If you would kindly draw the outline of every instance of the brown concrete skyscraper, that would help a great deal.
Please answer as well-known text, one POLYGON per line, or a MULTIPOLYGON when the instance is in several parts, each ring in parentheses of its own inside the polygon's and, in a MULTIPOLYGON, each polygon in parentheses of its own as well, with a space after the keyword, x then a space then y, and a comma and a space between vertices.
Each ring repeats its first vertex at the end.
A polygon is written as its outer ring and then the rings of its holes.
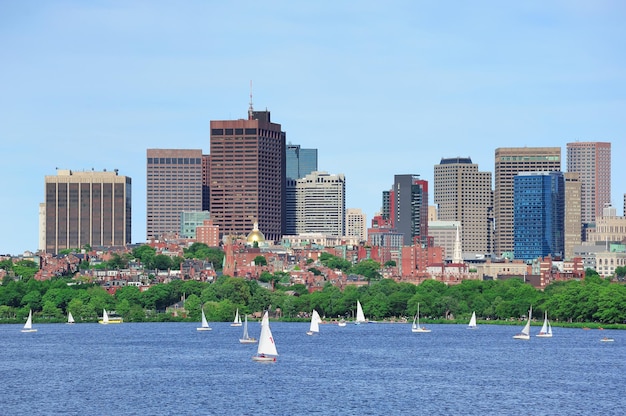
POLYGON ((92 247, 121 247, 131 243, 131 177, 119 176, 117 170, 107 172, 58 170, 56 176, 45 176, 45 205, 42 211, 41 231, 44 235, 39 239, 45 244, 44 251, 56 254, 63 249, 79 249, 88 244, 92 247))
POLYGON ((203 206, 202 171, 202 149, 147 149, 147 239, 160 238, 167 234, 180 234, 180 225, 181 211, 202 211, 203 206))
POLYGON ((495 224, 494 255, 500 256, 506 253, 512 253, 514 248, 514 177, 521 172, 548 172, 561 171, 561 147, 522 147, 520 148, 496 148, 495 153, 495 169, 494 210, 495 224))
POLYGON ((271 122, 269 111, 256 112, 250 109, 247 119, 210 121, 210 204, 211 218, 225 235, 247 235, 253 228, 254 222, 258 221, 258 227, 264 234, 268 241, 280 239, 285 229, 285 197, 286 167, 285 163, 286 133, 281 130, 281 125, 271 122))
POLYGON ((611 203, 611 143, 607 142, 574 142, 566 144, 567 154, 567 171, 579 173, 581 188, 581 218, 583 223, 587 224, 595 222, 596 216, 601 216, 605 205, 611 203))

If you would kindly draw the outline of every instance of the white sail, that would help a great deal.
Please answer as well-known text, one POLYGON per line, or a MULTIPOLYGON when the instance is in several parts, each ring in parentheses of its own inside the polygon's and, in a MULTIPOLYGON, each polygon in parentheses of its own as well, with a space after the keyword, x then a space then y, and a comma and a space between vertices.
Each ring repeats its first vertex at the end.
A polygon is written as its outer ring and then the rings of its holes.
POLYGON ((103 315, 102 322, 103 324, 107 324, 109 323, 109 319, 108 314, 106 310, 107 309, 103 309, 103 315))
POLYGON ((540 331, 536 336, 542 338, 548 338, 552 337, 552 331, 551 326, 548 320, 547 313, 547 311, 545 311, 544 321, 542 327, 540 331))
POLYGON ((238 308, 237 308, 235 317, 232 323, 231 322, 231 326, 241 326, 242 324, 242 322, 239 313, 238 308))
POLYGON ((359 300, 357 300, 357 310, 356 319, 355 323, 366 323, 367 321, 365 318, 363 310, 359 300))
POLYGON ((528 314, 528 319, 525 326, 524 327, 520 333, 513 336, 513 338, 526 340, 530 339, 530 327, 532 316, 532 305, 531 307, 528 314))
POLYGON ((475 310, 472 314, 470 321, 468 325, 468 329, 476 329, 477 327, 476 317, 475 310))
POLYGON ((70 324, 76 323, 75 322, 75 321, 71 312, 68 312, 68 319, 67 323, 70 324))
POLYGON ((415 315, 412 327, 412 332, 419 333, 427 333, 431 332, 431 330, 424 327, 420 326, 419 319, 420 312, 419 311, 419 304, 418 302, 417 313, 416 315, 415 315))
POLYGON ((29 314, 26 322, 21 332, 35 332, 38 330, 32 328, 32 308, 29 312, 29 314))
POLYGON ((258 341, 254 338, 249 336, 248 331, 248 323, 247 316, 246 314, 244 318, 243 329, 243 334, 241 339, 240 337, 240 343, 244 344, 251 343, 255 343, 258 341))
POLYGON ((257 354, 260 356, 268 355, 272 356, 276 356, 278 355, 276 347, 271 331, 269 323, 269 316, 267 310, 263 317, 261 325, 261 333, 257 350, 257 354))
POLYGON ((204 309, 202 309, 201 320, 201 327, 198 327, 197 330, 200 331, 208 331, 212 330, 209 325, 207 321, 204 309))
POLYGON ((310 328, 307 334, 311 335, 319 332, 319 324, 321 323, 321 319, 319 314, 314 308, 312 315, 310 324, 310 328))

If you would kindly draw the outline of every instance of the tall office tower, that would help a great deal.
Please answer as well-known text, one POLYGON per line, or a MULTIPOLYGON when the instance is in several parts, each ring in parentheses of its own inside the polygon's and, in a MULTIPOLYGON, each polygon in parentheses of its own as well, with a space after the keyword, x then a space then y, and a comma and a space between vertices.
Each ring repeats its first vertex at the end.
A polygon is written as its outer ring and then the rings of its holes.
POLYGON ((361 211, 363 210, 356 208, 348 208, 346 211, 346 236, 355 236, 359 237, 361 241, 367 241, 367 221, 366 214, 361 211))
POLYGON ((318 149, 303 149, 300 145, 286 144, 286 177, 293 179, 300 179, 313 172, 318 170, 318 149))
POLYGON ((611 204, 611 143, 607 142, 575 142, 566 144, 567 154, 567 171, 580 173, 581 193, 582 223, 587 224, 594 223, 596 216, 602 215, 602 210, 605 204, 611 204))
POLYGON ((428 235, 428 185, 427 181, 419 179, 419 175, 405 174, 403 175, 394 175, 394 183, 392 192, 394 201, 393 222, 393 226, 396 230, 404 235, 404 245, 409 246, 415 244, 426 244, 428 235))
POLYGON ((81 248, 88 244, 92 247, 121 247, 131 243, 131 178, 118 175, 117 168, 112 172, 96 172, 92 171, 78 172, 67 170, 58 170, 56 176, 45 176, 45 225, 44 229, 45 251, 57 254, 60 250, 76 248, 81 248))
POLYGON ((296 234, 311 233, 320 233, 335 236, 345 236, 346 229, 345 224, 345 178, 343 174, 332 175, 325 172, 314 172, 296 181, 296 234))
POLYGON ((543 171, 548 172, 561 170, 561 149, 558 147, 524 148, 496 148, 495 153, 495 169, 494 212, 495 224, 494 255, 499 256, 513 252, 513 197, 514 177, 520 172, 526 172, 543 171))
POLYGON ((198 149, 147 149, 147 240, 162 238, 168 234, 179 234, 181 227, 180 221, 182 211, 202 211, 202 169, 202 151, 198 149))
POLYGON ((579 174, 574 172, 564 173, 565 199, 564 237, 564 258, 567 260, 572 259, 574 255, 574 247, 580 245, 582 240, 581 203, 581 184, 579 178, 579 174))
POLYGON ((211 217, 224 235, 246 235, 252 231, 254 222, 258 222, 258 227, 264 234, 268 241, 276 241, 280 239, 285 229, 285 196, 286 182, 285 149, 286 133, 281 130, 281 125, 271 122, 269 111, 254 112, 251 105, 247 119, 211 121, 210 150, 211 160, 210 185, 211 217))
POLYGON ((492 176, 491 172, 479 172, 477 164, 472 163, 471 158, 456 157, 458 158, 442 158, 439 164, 434 166, 434 203, 438 206, 437 215, 439 221, 459 221, 461 225, 461 248, 463 252, 470 252, 483 254, 492 253, 492 215, 493 205, 492 176))
POLYGON ((564 200, 565 194, 563 172, 519 172, 514 179, 514 252, 515 258, 527 261, 550 255, 562 258, 564 246, 564 200))

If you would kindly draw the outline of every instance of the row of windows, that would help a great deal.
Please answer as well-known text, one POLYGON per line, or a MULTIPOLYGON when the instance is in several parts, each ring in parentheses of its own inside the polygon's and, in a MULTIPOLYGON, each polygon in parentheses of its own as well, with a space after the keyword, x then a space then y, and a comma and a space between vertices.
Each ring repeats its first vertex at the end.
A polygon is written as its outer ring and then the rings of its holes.
POLYGON ((257 128, 237 128, 233 129, 233 128, 220 129, 216 128, 211 130, 211 135, 216 136, 220 136, 225 135, 232 136, 233 134, 238 135, 257 135, 257 128))
POLYGON ((150 158, 151 157, 147 158, 147 165, 157 164, 162 165, 168 164, 167 165, 171 164, 188 165, 198 165, 202 164, 201 158, 150 158))

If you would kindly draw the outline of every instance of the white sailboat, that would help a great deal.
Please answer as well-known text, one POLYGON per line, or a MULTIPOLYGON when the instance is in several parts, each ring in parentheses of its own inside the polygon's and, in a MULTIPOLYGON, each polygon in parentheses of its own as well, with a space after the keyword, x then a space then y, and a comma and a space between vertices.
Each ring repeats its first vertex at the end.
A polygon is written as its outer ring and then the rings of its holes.
POLYGON ((363 310, 359 300, 357 300, 357 312, 356 317, 355 324, 367 323, 367 321, 365 318, 363 310))
POLYGON ((32 328, 32 308, 29 312, 29 314, 26 322, 22 330, 20 331, 23 332, 27 333, 30 332, 37 332, 37 329, 32 328))
POLYGON ((262 362, 275 362, 278 355, 277 351, 271 331, 269 323, 269 318, 267 310, 262 318, 261 327, 261 333, 259 341, 256 355, 251 358, 255 361, 262 362))
POLYGON ((420 326, 419 319, 419 304, 418 302, 417 313, 414 318, 412 326, 412 332, 417 333, 428 333, 432 331, 423 326, 420 326))
POLYGON ((477 323, 476 321, 476 317, 475 310, 472 314, 470 321, 467 328, 470 329, 478 329, 477 323))
POLYGON ((109 324, 109 317, 107 312, 106 309, 103 309, 103 316, 101 320, 99 320, 99 323, 102 324, 109 324))
POLYGON ((231 324, 230 326, 236 327, 241 326, 242 326, 242 322, 239 313, 238 309, 237 307, 236 314, 234 320, 231 324))
POLYGON ((514 339, 529 340, 530 338, 530 326, 532 314, 532 305, 529 311, 528 318, 528 319, 525 326, 524 327, 521 332, 513 336, 514 339))
POLYGON ((74 324, 75 322, 75 321, 71 312, 68 312, 68 317, 67 324, 74 324))
POLYGON ((547 311, 545 311, 545 314, 544 321, 540 332, 535 336, 543 338, 548 338, 552 337, 552 331, 550 322, 548 320, 547 315, 547 311))
POLYGON ((211 329, 208 323, 203 309, 202 310, 201 327, 197 327, 197 331, 208 331, 213 330, 211 329))
POLYGON ((347 323, 346 323, 345 319, 342 318, 338 323, 338 326, 341 327, 345 327, 347 323))
POLYGON ((318 312, 314 309, 312 314, 309 331, 307 331, 307 335, 313 335, 319 333, 319 325, 321 322, 321 318, 318 312))
POLYGON ((257 339, 254 338, 249 336, 248 331, 248 323, 247 316, 246 314, 244 318, 243 329, 243 333, 242 338, 239 339, 239 342, 243 344, 257 343, 257 339))

